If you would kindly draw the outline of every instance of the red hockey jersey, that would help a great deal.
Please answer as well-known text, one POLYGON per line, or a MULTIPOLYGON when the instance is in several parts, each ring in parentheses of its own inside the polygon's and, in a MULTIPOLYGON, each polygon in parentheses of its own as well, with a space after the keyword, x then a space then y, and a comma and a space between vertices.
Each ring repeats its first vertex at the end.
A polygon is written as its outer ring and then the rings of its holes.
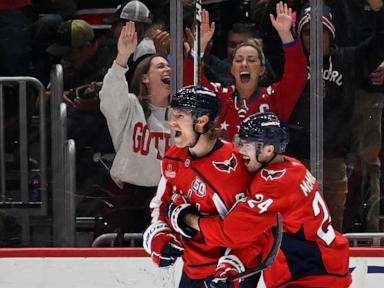
MULTIPOLYGON (((249 245, 260 237, 264 237, 264 231, 275 225, 277 212, 281 212, 283 223, 283 238, 280 250, 273 265, 268 269, 264 271, 264 279, 267 287, 285 287, 289 286, 312 287, 348 287, 351 282, 351 277, 349 271, 349 247, 348 240, 339 233, 333 229, 329 212, 316 180, 303 164, 296 159, 285 156, 285 162, 272 164, 257 173, 251 185, 250 190, 252 196, 245 201, 237 203, 228 215, 223 219, 216 217, 201 218, 199 224, 204 241, 208 244, 240 249, 248 246, 245 250, 249 253, 241 253, 241 257, 246 264, 250 263, 250 258, 260 251, 260 247, 254 246, 264 242, 259 241, 255 244, 249 245)), ((270 250, 273 242, 273 237, 269 237, 268 245, 262 248, 265 254, 270 250)))
MULTIPOLYGON (((220 219, 224 217, 240 196, 243 198, 253 178, 248 172, 239 153, 235 151, 232 143, 221 141, 219 139, 214 149, 209 155, 195 159, 188 153, 188 148, 178 148, 174 146, 169 149, 162 161, 162 172, 163 176, 158 189, 157 194, 151 203, 151 208, 155 208, 152 213, 154 222, 159 219, 167 222, 164 212, 164 207, 170 200, 173 193, 179 193, 183 195, 191 205, 195 205, 202 214, 207 215, 218 215, 220 219)), ((210 246, 200 242, 183 237, 182 241, 185 249, 183 256, 185 273, 192 279, 200 279, 205 278, 214 273, 218 259, 222 256, 225 249, 216 246, 210 246)))
MULTIPOLYGON (((223 87, 218 83, 211 82, 202 74, 201 84, 218 93, 221 101, 221 111, 217 126, 222 132, 222 137, 229 141, 233 141, 234 136, 238 133, 239 126, 246 117, 258 112, 272 112, 279 116, 284 121, 288 120, 307 82, 308 73, 307 68, 307 60, 303 50, 301 42, 299 40, 283 45, 285 56, 285 63, 282 78, 279 82, 273 84, 269 87, 259 87, 248 101, 243 99, 237 94, 235 86, 223 87)), ((191 84, 193 80, 192 74, 193 68, 193 61, 187 57, 184 61, 184 84, 191 84)))

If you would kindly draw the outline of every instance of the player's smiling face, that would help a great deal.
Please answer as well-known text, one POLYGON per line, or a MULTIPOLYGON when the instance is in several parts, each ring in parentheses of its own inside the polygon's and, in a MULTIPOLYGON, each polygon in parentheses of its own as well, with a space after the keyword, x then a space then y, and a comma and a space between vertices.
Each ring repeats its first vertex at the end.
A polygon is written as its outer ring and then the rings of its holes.
POLYGON ((171 118, 170 125, 173 130, 174 134, 174 142, 176 146, 180 148, 190 146, 196 140, 196 135, 193 129, 193 124, 192 113, 189 111, 173 108, 171 114, 171 118))
POLYGON ((272 159, 274 151, 274 146, 269 144, 265 144, 262 142, 252 141, 240 139, 238 143, 239 150, 244 160, 244 162, 249 172, 257 172, 263 165, 259 162, 268 162, 272 159), (257 151, 260 153, 257 155, 257 151))
POLYGON ((244 160, 244 162, 249 172, 254 172, 258 170, 261 166, 261 165, 256 159, 256 153, 255 142, 250 142, 245 140, 241 140, 238 144, 239 148, 239 152, 240 152, 244 160))

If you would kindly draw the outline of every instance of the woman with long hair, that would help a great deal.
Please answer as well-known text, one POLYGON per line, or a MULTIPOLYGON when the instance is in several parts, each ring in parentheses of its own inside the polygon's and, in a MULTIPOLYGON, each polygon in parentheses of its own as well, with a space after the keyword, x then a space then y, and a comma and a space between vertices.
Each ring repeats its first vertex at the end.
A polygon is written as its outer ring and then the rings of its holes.
POLYGON ((132 88, 128 87, 125 75, 129 68, 127 64, 129 58, 136 48, 137 44, 137 35, 134 22, 130 21, 123 28, 119 37, 117 57, 105 77, 100 95, 100 108, 106 118, 116 153, 110 173, 113 180, 120 189, 115 189, 121 195, 117 199, 117 205, 122 208, 119 223, 129 221, 121 228, 128 232, 141 232, 150 220, 148 208, 149 202, 154 195, 161 176, 160 161, 172 143, 171 131, 168 119, 168 112, 170 88, 170 67, 167 59, 159 55, 151 55, 142 60, 136 68, 133 77, 132 88))

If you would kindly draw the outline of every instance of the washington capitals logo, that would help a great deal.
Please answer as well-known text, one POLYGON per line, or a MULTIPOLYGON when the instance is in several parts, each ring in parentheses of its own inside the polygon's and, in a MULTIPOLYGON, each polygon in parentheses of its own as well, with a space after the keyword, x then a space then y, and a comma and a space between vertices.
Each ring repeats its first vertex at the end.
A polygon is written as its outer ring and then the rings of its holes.
POLYGON ((222 162, 218 162, 212 161, 213 164, 216 169, 222 172, 230 173, 231 171, 235 171, 237 166, 237 160, 234 154, 232 154, 232 157, 222 162))
POLYGON ((286 170, 287 169, 279 170, 272 170, 262 169, 261 173, 261 177, 267 181, 269 180, 273 180, 281 178, 285 174, 286 170))

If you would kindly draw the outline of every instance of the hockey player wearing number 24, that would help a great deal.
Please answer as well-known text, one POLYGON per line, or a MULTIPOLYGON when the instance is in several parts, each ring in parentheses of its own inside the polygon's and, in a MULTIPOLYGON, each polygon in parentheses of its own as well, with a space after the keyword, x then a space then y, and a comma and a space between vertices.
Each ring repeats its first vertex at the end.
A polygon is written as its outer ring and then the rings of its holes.
MULTIPOLYGON (((254 241, 259 238, 263 231, 275 225, 276 212, 281 212, 283 223, 283 236, 280 250, 272 266, 263 272, 264 281, 267 287, 307 287, 340 288, 349 286, 351 282, 351 276, 349 272, 349 246, 346 238, 333 229, 327 206, 319 189, 317 180, 305 167, 302 163, 295 159, 282 154, 288 142, 288 132, 274 113, 256 113, 244 120, 240 127, 239 134, 239 150, 243 157, 249 171, 256 173, 250 188, 250 198, 237 202, 224 219, 217 217, 201 217, 188 213, 184 220, 188 226, 201 231, 199 236, 204 244, 222 246, 237 249, 244 248, 245 253, 238 254, 237 262, 231 262, 228 256, 220 260, 216 273, 216 278, 211 282, 211 287, 234 287, 226 285, 226 281, 229 276, 241 272, 237 269, 240 260, 246 266, 252 262, 252 258, 260 249, 254 241)), ((263 254, 267 253, 272 245, 273 239, 263 249, 263 254)))
MULTIPOLYGON (((217 262, 224 253, 225 248, 205 244, 186 237, 186 233, 176 233, 172 228, 171 222, 165 214, 165 206, 173 197, 184 197, 191 204, 191 208, 198 209, 201 214, 223 218, 239 197, 243 197, 252 179, 245 166, 242 157, 234 148, 233 144, 219 139, 215 126, 217 118, 220 112, 220 103, 216 94, 207 88, 200 86, 186 86, 177 92, 172 98, 171 104, 172 110, 170 123, 174 133, 175 145, 168 150, 162 161, 162 171, 163 177, 159 185, 157 194, 151 202, 152 214, 152 223, 144 233, 143 245, 145 249, 151 256, 154 263, 160 267, 168 267, 174 264, 177 258, 183 254, 183 271, 179 288, 204 288, 210 282, 214 274, 217 262)), ((255 275, 243 282, 241 287, 248 288, 256 287, 259 276, 255 275)))

